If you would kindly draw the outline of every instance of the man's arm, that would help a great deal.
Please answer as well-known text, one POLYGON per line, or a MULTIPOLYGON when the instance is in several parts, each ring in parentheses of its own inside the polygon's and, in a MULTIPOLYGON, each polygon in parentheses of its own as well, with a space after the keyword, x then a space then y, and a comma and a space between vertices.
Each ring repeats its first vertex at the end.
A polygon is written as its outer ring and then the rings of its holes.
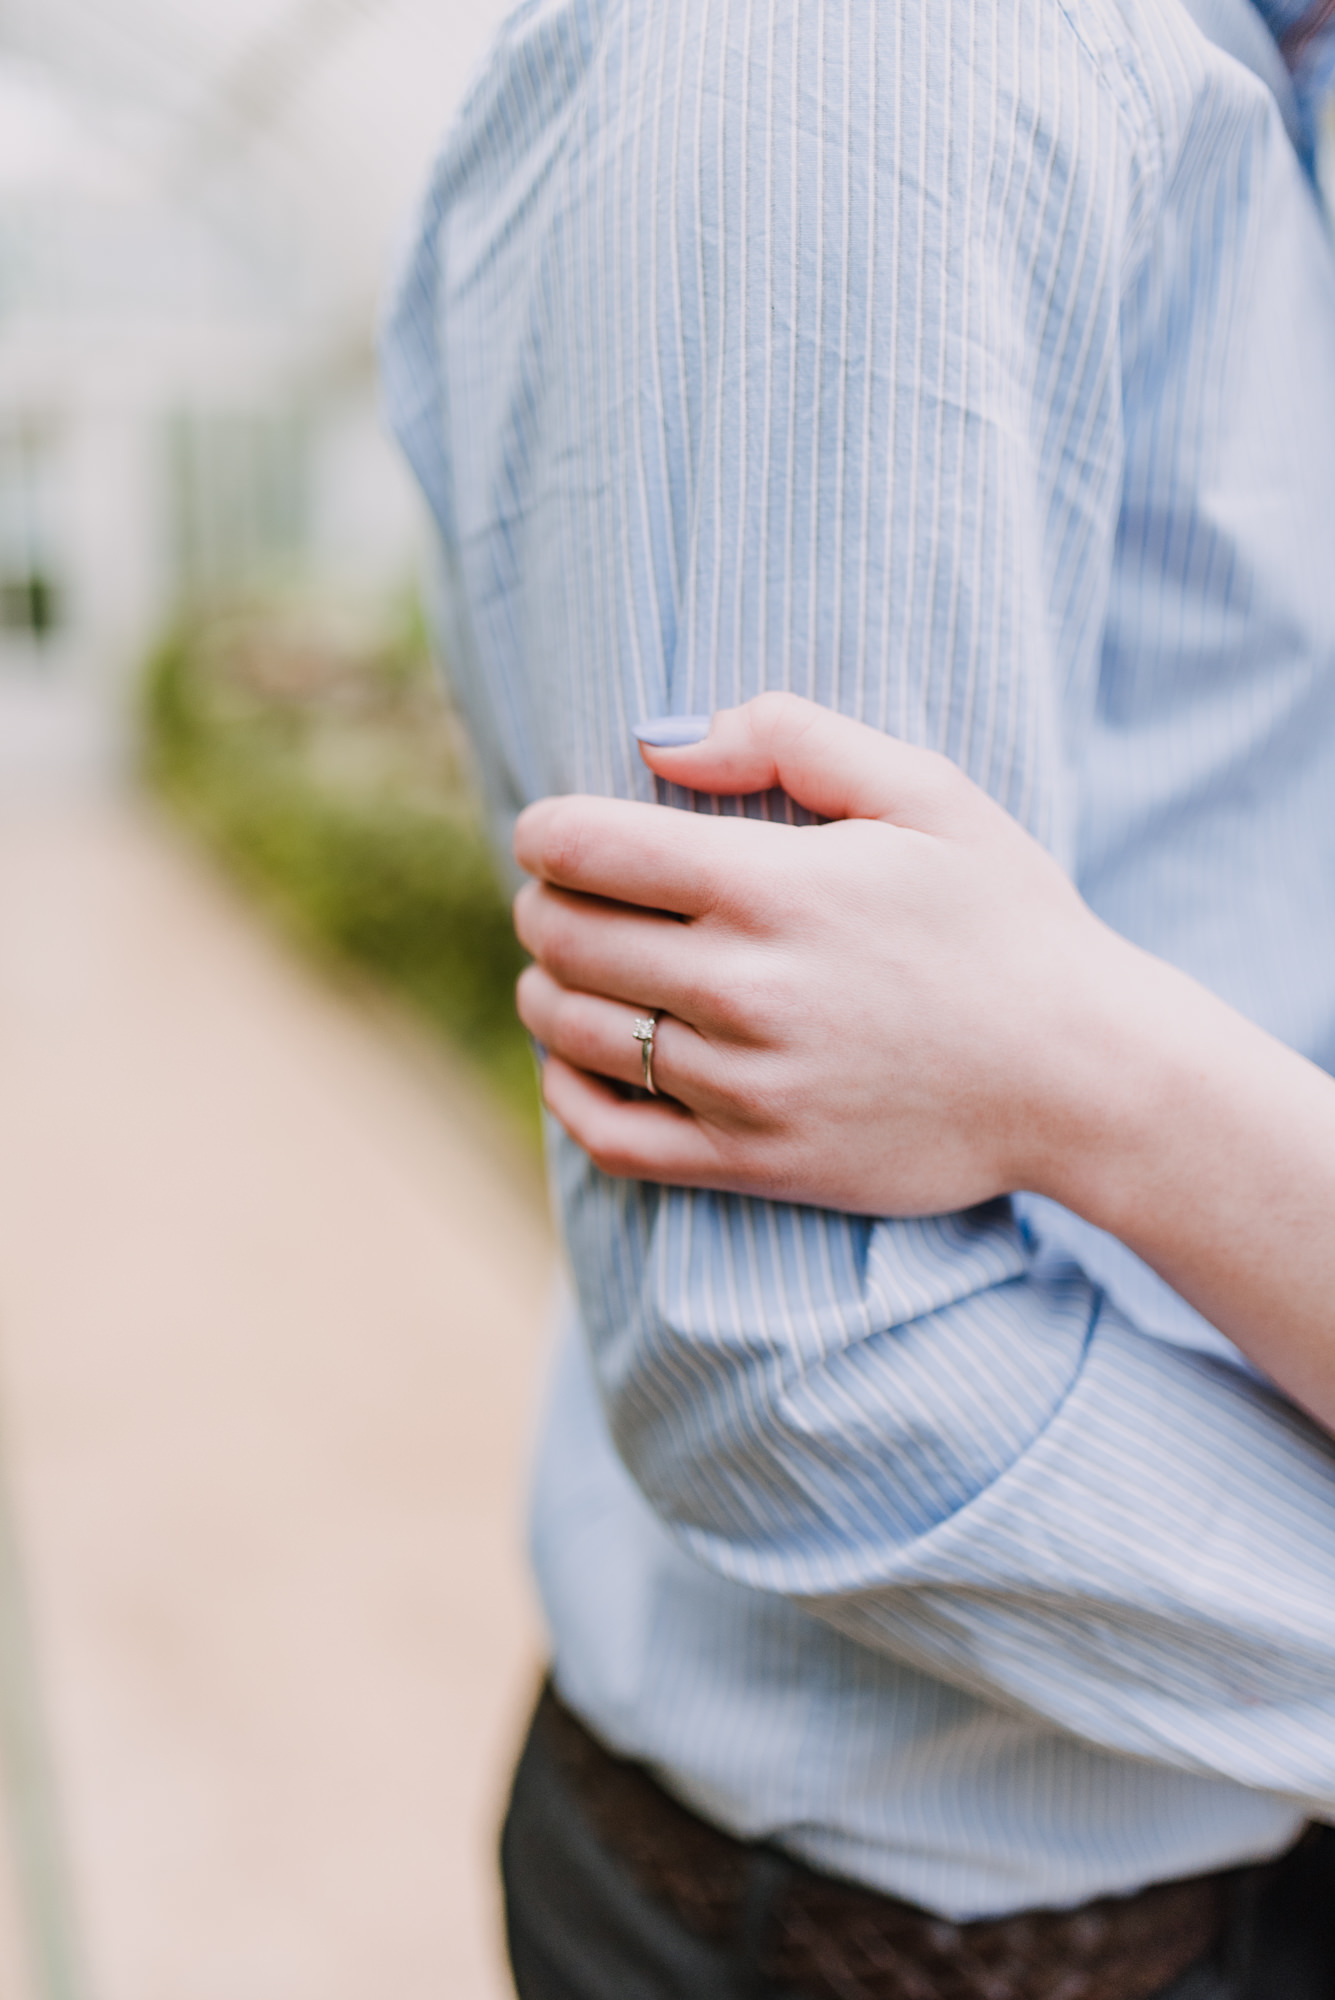
MULTIPOLYGON (((1190 819, 1216 753, 1245 770, 1251 658, 1275 659, 1300 621, 1291 597, 1231 558, 1227 517, 1190 509, 1192 480, 1211 502, 1264 491, 1278 574, 1303 528, 1285 457, 1328 431, 1319 354, 1284 408, 1252 394, 1257 376, 1300 372, 1254 344, 1257 315, 1301 278, 1280 129, 1240 71, 1211 72, 1177 9, 1048 0, 950 0, 942 6, 660 0, 585 14, 563 40, 561 9, 520 10, 523 92, 567 92, 539 164, 473 180, 465 143, 450 156, 459 184, 428 289, 450 404, 454 551, 506 758, 525 791, 646 792, 630 729, 646 713, 715 711, 769 687, 792 689, 946 754, 1070 864, 1091 778, 1084 754, 1096 718, 1129 733, 1160 686, 1175 697, 1142 768, 1122 762, 1142 820, 1109 822, 1109 855, 1188 819, 1211 866, 1220 822, 1190 819), (1143 617, 1131 668, 1115 686, 1102 677, 1112 598, 1123 635, 1143 617), (1127 24, 1162 42, 1154 76, 1132 74, 1127 24), (1131 469, 1125 427, 1137 407, 1160 435, 1131 469), (1144 551, 1133 587, 1113 562, 1119 531, 1144 551), (1245 182, 1266 225, 1232 230, 1245 182), (1198 713, 1205 725, 1180 769, 1168 754, 1198 713), (1263 419, 1240 452, 1233 434, 1249 409, 1263 419)), ((1330 1801, 1335 1636, 1330 1630, 1335 1474, 1328 1445, 1263 1387, 1131 1331, 1079 1271, 1041 1275, 1003 1209, 911 1222, 609 1181, 558 1134, 553 1171, 584 1323, 618 1449, 651 1505, 701 1561, 755 1586, 795 1597, 864 1638, 1128 1751, 1330 1801)), ((1291 733, 1311 741, 1300 658, 1292 676, 1291 733)), ((529 100, 516 89, 486 128, 508 135, 529 100)), ((1173 883, 1141 873, 1127 896, 1162 900, 1173 883)))
MULTIPOLYGON (((864 1219, 668 1188, 609 1191, 571 1146, 557 1142, 558 1180, 597 1373, 619 1451, 653 1506, 698 1558, 743 1583, 791 1595, 854 1635, 999 1699, 1038 1710, 1107 1747, 1291 1794, 1319 1812, 1335 1806, 1335 1463, 1328 1442, 1275 1396, 1227 1368, 1148 1340, 1112 1312, 1079 1271, 1040 1278, 1004 1213, 911 1222, 864 1219)), ((793 684, 950 755, 1059 850, 1075 787, 1070 734, 1091 696, 1122 481, 1125 297, 1148 172, 1137 159, 1100 178, 1126 137, 1122 111, 1059 8, 1038 6, 1021 25, 1051 43, 1038 97, 1026 102, 1015 50, 966 42, 974 11, 953 6, 923 25, 883 9, 877 86, 861 127, 840 124, 840 106, 859 102, 840 47, 805 73, 827 133, 825 196, 798 251, 825 264, 778 311, 780 358, 769 375, 720 336, 699 455, 702 468, 672 707, 707 712, 748 689, 733 650, 750 645, 768 604, 756 579, 765 540, 735 554, 726 521, 777 525, 760 442, 737 444, 729 421, 810 356, 815 471, 789 463, 796 515, 813 508, 807 537, 769 547, 769 576, 794 598, 786 652, 771 616, 761 682, 793 684), (835 181, 870 153, 875 167, 865 209, 835 181), (740 632, 718 607, 742 606, 740 632)), ((708 242, 719 299, 745 297, 753 253, 726 202, 708 242)), ((1192 308, 1190 259, 1178 246, 1155 276, 1178 310, 1246 321, 1223 279, 1192 308)), ((1156 591, 1191 590, 1166 551, 1156 591)), ((1187 394, 1161 379, 1155 392, 1179 419, 1187 394)), ((1197 347, 1196 365, 1225 370, 1224 355, 1197 347)), ((1231 284, 1258 282, 1242 260, 1231 284)))

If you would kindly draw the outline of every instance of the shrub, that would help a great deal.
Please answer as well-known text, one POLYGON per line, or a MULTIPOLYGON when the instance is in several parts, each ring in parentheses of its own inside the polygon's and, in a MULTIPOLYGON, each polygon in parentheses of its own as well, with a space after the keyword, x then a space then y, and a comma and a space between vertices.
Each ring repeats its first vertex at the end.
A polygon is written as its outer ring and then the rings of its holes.
POLYGON ((151 785, 305 946, 369 976, 402 998, 473 1060, 508 1104, 536 1131, 536 1093, 531 1058, 513 1007, 514 981, 524 961, 463 774, 458 724, 438 691, 413 629, 377 646, 355 645, 302 623, 253 615, 199 622, 170 634, 149 664, 143 688, 144 769, 151 785))

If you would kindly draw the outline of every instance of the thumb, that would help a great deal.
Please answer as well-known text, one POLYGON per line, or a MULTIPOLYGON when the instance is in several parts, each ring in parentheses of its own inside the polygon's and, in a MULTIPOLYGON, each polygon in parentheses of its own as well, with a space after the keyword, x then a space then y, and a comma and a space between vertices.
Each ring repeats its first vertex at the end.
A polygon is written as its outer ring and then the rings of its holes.
POLYGON ((640 751, 649 767, 667 781, 703 792, 736 796, 780 786, 794 801, 823 819, 879 819, 927 832, 941 832, 958 822, 962 785, 969 783, 943 756, 911 746, 799 696, 769 692, 735 708, 716 712, 702 741, 678 746, 656 745, 643 739, 654 726, 645 724, 640 751))

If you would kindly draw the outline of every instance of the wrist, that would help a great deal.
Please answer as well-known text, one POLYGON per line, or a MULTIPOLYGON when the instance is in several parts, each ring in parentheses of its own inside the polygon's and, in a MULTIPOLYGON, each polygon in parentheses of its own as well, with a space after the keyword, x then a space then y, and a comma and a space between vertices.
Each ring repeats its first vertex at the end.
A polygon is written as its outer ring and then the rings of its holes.
POLYGON ((1053 983, 1061 998, 1042 1028, 1043 1079, 1028 1135, 1028 1176, 1023 1183, 1120 1238, 1134 1234, 1139 1211, 1171 1148, 1174 1108, 1194 1061, 1190 1019, 1193 996, 1209 1006, 1208 996, 1182 975, 1091 919, 1093 930, 1083 941, 1078 978, 1053 983))

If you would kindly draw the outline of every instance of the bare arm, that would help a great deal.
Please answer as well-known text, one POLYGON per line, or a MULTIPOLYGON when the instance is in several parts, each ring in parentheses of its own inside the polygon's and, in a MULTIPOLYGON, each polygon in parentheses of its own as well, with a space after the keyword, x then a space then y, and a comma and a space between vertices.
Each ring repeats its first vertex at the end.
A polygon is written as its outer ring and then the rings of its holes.
POLYGON ((659 774, 695 789, 736 795, 778 785, 834 824, 804 830, 604 800, 546 800, 522 816, 515 851, 533 877, 515 907, 520 936, 538 961, 520 980, 520 1013, 550 1053, 543 1086, 551 1109, 606 1172, 882 1214, 942 1213, 1020 1187, 1049 1195, 1125 1241, 1328 1429, 1335 1430, 1335 1082, 1187 978, 1106 929, 1039 845, 947 763, 791 697, 768 697, 717 717, 705 743, 644 753, 659 774), (640 1061, 629 1014, 661 1006, 656 1070, 673 1103, 629 1102, 603 1079, 636 1082, 640 1061))
POLYGON ((1182 974, 1118 939, 1113 982, 1088 998, 1086 1017, 1065 1051, 1066 1098, 1049 1125, 1043 1191, 1125 1242, 1327 1429, 1335 1433, 1335 1081, 1182 974))

